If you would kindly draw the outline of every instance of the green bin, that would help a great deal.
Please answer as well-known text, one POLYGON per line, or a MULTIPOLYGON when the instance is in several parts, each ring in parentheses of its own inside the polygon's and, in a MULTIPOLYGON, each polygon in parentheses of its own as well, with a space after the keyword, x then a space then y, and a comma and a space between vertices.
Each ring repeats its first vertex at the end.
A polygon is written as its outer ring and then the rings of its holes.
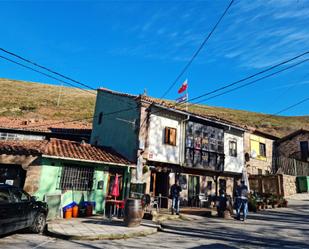
POLYGON ((305 192, 309 192, 309 176, 298 176, 297 179, 298 192, 300 193, 305 192))

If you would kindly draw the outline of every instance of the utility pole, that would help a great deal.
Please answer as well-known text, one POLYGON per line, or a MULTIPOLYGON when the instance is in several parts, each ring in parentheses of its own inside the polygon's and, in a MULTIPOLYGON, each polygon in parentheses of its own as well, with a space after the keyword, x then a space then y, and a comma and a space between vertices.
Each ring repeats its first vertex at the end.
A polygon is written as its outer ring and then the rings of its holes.
POLYGON ((61 94, 62 94, 63 83, 61 83, 61 85, 59 89, 59 92, 57 102, 57 107, 59 107, 60 103, 61 94))

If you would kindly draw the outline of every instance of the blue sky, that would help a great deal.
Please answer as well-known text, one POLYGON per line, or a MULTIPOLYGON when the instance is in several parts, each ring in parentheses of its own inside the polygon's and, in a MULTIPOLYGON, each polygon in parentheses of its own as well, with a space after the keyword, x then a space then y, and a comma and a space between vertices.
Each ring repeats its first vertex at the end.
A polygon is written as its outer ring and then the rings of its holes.
MULTIPOLYGON (((132 0, 127 1, 0 1, 0 9, 1 47, 7 49, 94 87, 104 87, 119 91, 135 94, 142 93, 146 87, 148 95, 159 97, 165 92, 206 36, 230 1, 171 1, 142 1, 132 0)), ((166 97, 170 99, 178 98, 177 89, 187 77, 189 84, 189 98, 194 97, 234 81, 298 54, 309 50, 309 1, 303 0, 257 1, 236 0, 230 10, 189 69, 166 97)), ((309 61, 278 75, 231 93, 203 102, 210 105, 268 113, 274 113, 309 96, 309 61)), ((0 59, 0 77, 56 84, 60 83, 18 67, 0 59)), ((287 115, 309 115, 309 100, 307 102, 282 114, 287 115)))

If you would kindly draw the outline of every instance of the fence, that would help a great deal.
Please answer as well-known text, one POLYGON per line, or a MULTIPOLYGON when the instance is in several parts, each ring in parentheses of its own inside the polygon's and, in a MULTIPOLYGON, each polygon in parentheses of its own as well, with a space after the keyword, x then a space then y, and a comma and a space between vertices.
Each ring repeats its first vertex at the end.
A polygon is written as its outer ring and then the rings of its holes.
POLYGON ((249 178, 249 182, 250 190, 254 191, 261 194, 267 193, 268 194, 273 194, 285 196, 296 194, 296 176, 285 175, 281 174, 276 174, 278 175, 250 175, 249 178))
POLYGON ((275 173, 279 173, 288 175, 299 176, 309 176, 309 162, 305 162, 297 160, 292 158, 282 157, 277 157, 273 160, 275 160, 275 164, 276 168, 277 169, 275 173))

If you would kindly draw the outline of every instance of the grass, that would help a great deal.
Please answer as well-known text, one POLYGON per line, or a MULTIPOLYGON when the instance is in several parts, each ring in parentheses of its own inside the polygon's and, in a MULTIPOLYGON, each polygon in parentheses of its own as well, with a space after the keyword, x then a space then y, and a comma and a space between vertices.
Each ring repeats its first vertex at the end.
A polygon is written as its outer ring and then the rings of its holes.
MULTIPOLYGON (((1 93, 0 104, 0 116, 19 118, 34 118, 52 120, 67 120, 87 118, 93 115, 95 103, 96 95, 85 92, 78 89, 67 87, 37 83, 13 80, 0 78, 0 85, 1 93), (59 105, 57 104, 60 90, 61 92, 59 105)), ((189 106, 190 111, 198 112, 207 115, 213 115, 239 124, 257 128, 263 131, 280 137, 300 128, 304 128, 309 129, 309 116, 297 116, 293 117, 277 116, 272 116, 265 114, 239 110, 235 110, 226 108, 203 105, 189 106)), ((87 123, 93 120, 88 118, 87 123)))

